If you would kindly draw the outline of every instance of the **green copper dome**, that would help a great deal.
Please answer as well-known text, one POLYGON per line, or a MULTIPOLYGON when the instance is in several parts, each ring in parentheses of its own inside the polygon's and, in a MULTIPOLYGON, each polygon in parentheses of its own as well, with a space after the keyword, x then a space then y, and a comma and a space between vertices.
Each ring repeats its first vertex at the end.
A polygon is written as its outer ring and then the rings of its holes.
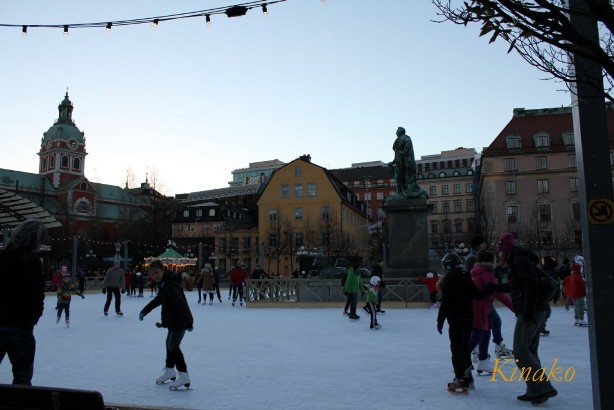
POLYGON ((73 105, 68 96, 67 92, 65 97, 58 107, 59 112, 59 116, 56 122, 47 130, 49 131, 43 133, 43 143, 53 140, 58 140, 58 139, 66 141, 70 139, 76 139, 79 144, 84 144, 84 133, 77 128, 72 118, 73 105))

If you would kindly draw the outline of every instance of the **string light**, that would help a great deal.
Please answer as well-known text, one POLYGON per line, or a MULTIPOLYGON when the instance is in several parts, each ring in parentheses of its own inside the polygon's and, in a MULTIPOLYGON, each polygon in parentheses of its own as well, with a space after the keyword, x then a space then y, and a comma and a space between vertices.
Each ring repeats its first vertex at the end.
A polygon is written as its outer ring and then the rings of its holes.
POLYGON ((22 28, 22 36, 25 36, 23 37, 27 36, 27 25, 23 25, 22 28))
POLYGON ((159 19, 154 19, 152 23, 152 26, 155 28, 157 28, 159 23, 159 19))
POLYGON ((211 26, 211 15, 224 14, 230 17, 237 17, 245 15, 251 8, 262 8, 264 16, 268 14, 268 5, 284 2, 288 0, 271 0, 263 4, 262 0, 258 0, 224 7, 220 7, 209 9, 158 16, 149 17, 125 20, 120 20, 101 22, 82 23, 60 24, 8 24, 0 23, 0 27, 17 27, 22 29, 22 33, 27 32, 27 28, 50 28, 63 29, 64 34, 68 35, 69 28, 73 29, 82 28, 105 28, 109 32, 112 26, 119 26, 145 24, 150 24, 157 26, 160 21, 165 21, 192 18, 201 18, 204 16, 208 26, 211 26))
POLYGON ((267 4, 264 4, 260 7, 262 7, 262 12, 264 17, 268 17, 268 13, 267 4))

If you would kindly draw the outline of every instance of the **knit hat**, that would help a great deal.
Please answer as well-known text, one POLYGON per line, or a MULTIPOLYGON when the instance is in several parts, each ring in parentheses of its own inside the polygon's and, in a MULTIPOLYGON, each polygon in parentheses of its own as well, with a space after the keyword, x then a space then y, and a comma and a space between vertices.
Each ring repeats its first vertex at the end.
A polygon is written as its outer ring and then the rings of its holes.
POLYGON ((484 243, 485 243, 485 239, 481 236, 479 235, 477 235, 472 238, 471 239, 470 243, 472 248, 474 249, 478 247, 480 245, 484 243))
POLYGON ((498 252, 509 253, 516 245, 516 241, 513 234, 509 232, 502 234, 498 239, 496 248, 498 252))
POLYGON ((577 255, 574 260, 575 263, 582 265, 584 264, 584 259, 582 255, 577 255))
POLYGON ((428 278, 433 278, 434 276, 435 275, 431 272, 428 272, 426 276, 428 278))

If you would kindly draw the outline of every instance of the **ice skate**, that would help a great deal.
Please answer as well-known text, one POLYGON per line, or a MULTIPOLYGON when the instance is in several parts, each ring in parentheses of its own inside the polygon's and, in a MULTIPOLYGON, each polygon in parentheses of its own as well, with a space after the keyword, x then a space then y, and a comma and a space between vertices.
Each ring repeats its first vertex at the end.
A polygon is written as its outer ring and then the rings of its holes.
POLYGON ((187 372, 178 372, 178 374, 177 379, 169 384, 169 389, 172 390, 176 390, 184 385, 186 389, 190 388, 191 381, 187 372))
POLYGON ((212 298, 209 302, 209 305, 212 305, 213 304, 213 300, 212 298))
POLYGON ((468 384, 465 380, 457 378, 455 378, 452 382, 448 383, 448 390, 449 392, 458 393, 464 393, 468 392, 469 388, 468 389, 468 384))
POLYGON ((576 326, 583 327, 587 327, 588 325, 588 324, 585 320, 581 319, 579 321, 578 319, 576 326))
POLYGON ((175 372, 173 368, 165 368, 167 367, 163 368, 164 372, 161 376, 156 379, 156 384, 163 384, 167 381, 169 380, 174 381, 176 380, 176 376, 175 372))
POLYGON ((123 317, 123 313, 121 312, 116 312, 116 315, 119 317, 123 317))
POLYGON ((438 303, 433 303, 431 307, 431 309, 438 309, 439 307, 438 303))
POLYGON ((56 324, 59 324, 60 321, 60 317, 57 317, 56 324))
POLYGON ((501 343, 502 344, 496 344, 495 347, 495 354, 496 358, 508 358, 513 357, 513 352, 511 349, 507 348, 505 344, 501 343))
POLYGON ((376 323, 377 324, 375 324, 371 326, 370 327, 371 330, 377 330, 381 329, 381 325, 380 325, 376 323))
POLYGON ((65 322, 66 327, 68 328, 70 327, 70 323, 68 319, 66 319, 65 322))
POLYGON ((483 360, 479 360, 478 366, 477 367, 477 371, 478 375, 482 375, 480 374, 485 373, 488 375, 492 374, 494 370, 493 366, 489 359, 485 359, 483 360))

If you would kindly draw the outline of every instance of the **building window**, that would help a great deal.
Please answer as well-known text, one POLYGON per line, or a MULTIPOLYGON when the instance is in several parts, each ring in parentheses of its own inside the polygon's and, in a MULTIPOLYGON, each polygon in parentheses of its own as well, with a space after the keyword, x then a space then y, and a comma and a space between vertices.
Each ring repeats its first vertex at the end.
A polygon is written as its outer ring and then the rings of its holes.
POLYGON ((568 167, 573 168, 577 167, 576 166, 576 155, 575 153, 573 154, 568 154, 568 167))
POLYGON ((463 223, 462 219, 455 219, 454 224, 455 233, 462 233, 463 231, 463 223))
POLYGON ((453 184, 453 190, 454 194, 461 194, 461 188, 460 184, 453 184))
POLYGON ((449 211, 449 203, 448 201, 444 201, 443 203, 442 201, 442 212, 444 213, 448 213, 449 211))
POLYGON ((230 237, 231 249, 234 252, 238 252, 239 250, 239 238, 233 237, 231 239, 230 237))
POLYGON ((55 155, 53 155, 50 157, 49 164, 49 168, 52 169, 55 167, 55 155))
POLYGON ((307 184, 308 191, 307 195, 311 197, 315 197, 317 192, 316 189, 316 184, 314 183, 311 183, 307 184))
POLYGON ((301 232, 296 232, 295 235, 295 246, 300 247, 300 246, 304 246, 304 234, 301 232))
POLYGON ((435 186, 429 186, 429 195, 432 196, 436 196, 437 194, 437 187, 435 186))
POLYGON ((299 221, 303 219, 303 208, 294 208, 294 219, 297 221, 299 221))
POLYGON ((580 221, 581 216, 580 215, 580 204, 577 202, 572 202, 571 205, 572 216, 572 220, 576 221, 580 221))
POLYGON ((251 249, 251 237, 244 237, 243 240, 243 251, 245 252, 249 252, 251 249))
POLYGON ((433 208, 432 213, 435 214, 437 213, 437 207, 438 203, 436 202, 435 202, 431 205, 433 205, 433 208))
POLYGON ((516 182, 514 181, 505 181, 505 189, 506 195, 516 195, 516 182))
POLYGON ((521 138, 520 136, 509 136, 507 137, 506 138, 506 144, 508 149, 522 149, 521 138))
POLYGON ((216 214, 216 210, 214 209, 209 209, 209 213, 208 211, 209 216, 215 216, 216 214))
POLYGON ((268 237, 268 241, 269 247, 276 247, 278 242, 277 239, 277 234, 275 233, 269 233, 268 237))
POLYGON ((562 138, 563 142, 566 147, 575 145, 574 133, 572 132, 567 132, 562 134, 562 138))
POLYGON ((543 245, 549 246, 553 245, 553 235, 552 231, 542 231, 541 234, 541 241, 543 245))
POLYGON ((269 221, 277 221, 277 209, 269 209, 269 221))
POLYGON ((448 185, 442 185, 442 195, 447 195, 449 194, 448 185))
POLYGON ((515 159, 513 158, 505 158, 504 161, 504 171, 512 171, 516 170, 515 161, 515 159))
POLYGON ((187 232, 193 232, 194 230, 194 226, 192 224, 188 224, 187 227, 187 232))
POLYGON ((203 209, 197 209, 195 213, 196 217, 201 217, 203 213, 202 210, 203 209))
POLYGON ((286 198, 290 197, 290 189, 288 184, 282 184, 280 188, 280 195, 282 198, 286 198))
POLYGON ((328 220, 330 217, 330 207, 328 206, 322 206, 320 211, 321 219, 323 219, 328 220))
POLYGON ((68 168, 69 164, 69 160, 68 156, 62 156, 61 159, 61 167, 64 168, 68 168))
POLYGON ((80 170, 80 159, 78 158, 74 158, 73 161, 73 169, 76 170, 80 170))
POLYGON ((538 193, 548 193, 549 191, 549 180, 547 179, 537 180, 537 187, 538 193))
POLYGON ((439 173, 439 177, 441 178, 445 178, 446 177, 446 173, 442 171, 442 172, 439 173))
POLYGON ((379 200, 383 200, 384 198, 384 193, 382 192, 377 192, 376 195, 376 199, 379 200))
POLYGON ((294 193, 295 197, 303 197, 303 185, 301 184, 295 184, 294 187, 294 193))
POLYGON ((183 213, 183 217, 189 217, 190 213, 189 214, 189 210, 184 210, 183 213))
POLYGON ((552 219, 551 212, 551 208, 550 204, 539 204, 538 207, 539 217, 539 221, 542 222, 550 222, 552 219))
POLYGON ((466 208, 467 212, 474 212, 475 208, 474 207, 474 201, 472 200, 466 200, 466 208))
POLYGON ((514 223, 518 222, 518 207, 516 206, 507 206, 506 209, 506 218, 508 223, 514 223))
POLYGON ((471 183, 466 183, 465 186, 465 192, 468 193, 473 193, 473 184, 471 183))
POLYGON ((434 234, 438 234, 439 232, 438 226, 439 226, 437 222, 432 222, 431 225, 431 233, 434 234))
POLYGON ((294 176, 298 177, 302 176, 302 168, 300 167, 295 167, 294 170, 294 176))
POLYGON ((571 192, 575 192, 578 190, 577 183, 577 177, 573 177, 575 178, 570 178, 570 190, 571 192))
POLYGON ((219 248, 222 250, 226 250, 227 246, 227 242, 226 238, 219 238, 219 248))
POLYGON ((364 195, 364 200, 366 201, 370 201, 371 199, 371 194, 370 192, 366 192, 364 195))
POLYGON ((537 156, 536 159, 536 169, 540 170, 543 169, 547 169, 547 157, 545 156, 537 156))
POLYGON ((453 176, 460 176, 460 172, 456 170, 456 171, 453 172, 453 176))
POLYGON ((538 134, 534 136, 534 139, 535 147, 540 148, 545 148, 550 146, 549 136, 546 134, 538 134))
POLYGON ((461 202, 460 200, 456 200, 455 202, 454 200, 454 212, 458 213, 461 212, 462 212, 462 207, 461 202))

